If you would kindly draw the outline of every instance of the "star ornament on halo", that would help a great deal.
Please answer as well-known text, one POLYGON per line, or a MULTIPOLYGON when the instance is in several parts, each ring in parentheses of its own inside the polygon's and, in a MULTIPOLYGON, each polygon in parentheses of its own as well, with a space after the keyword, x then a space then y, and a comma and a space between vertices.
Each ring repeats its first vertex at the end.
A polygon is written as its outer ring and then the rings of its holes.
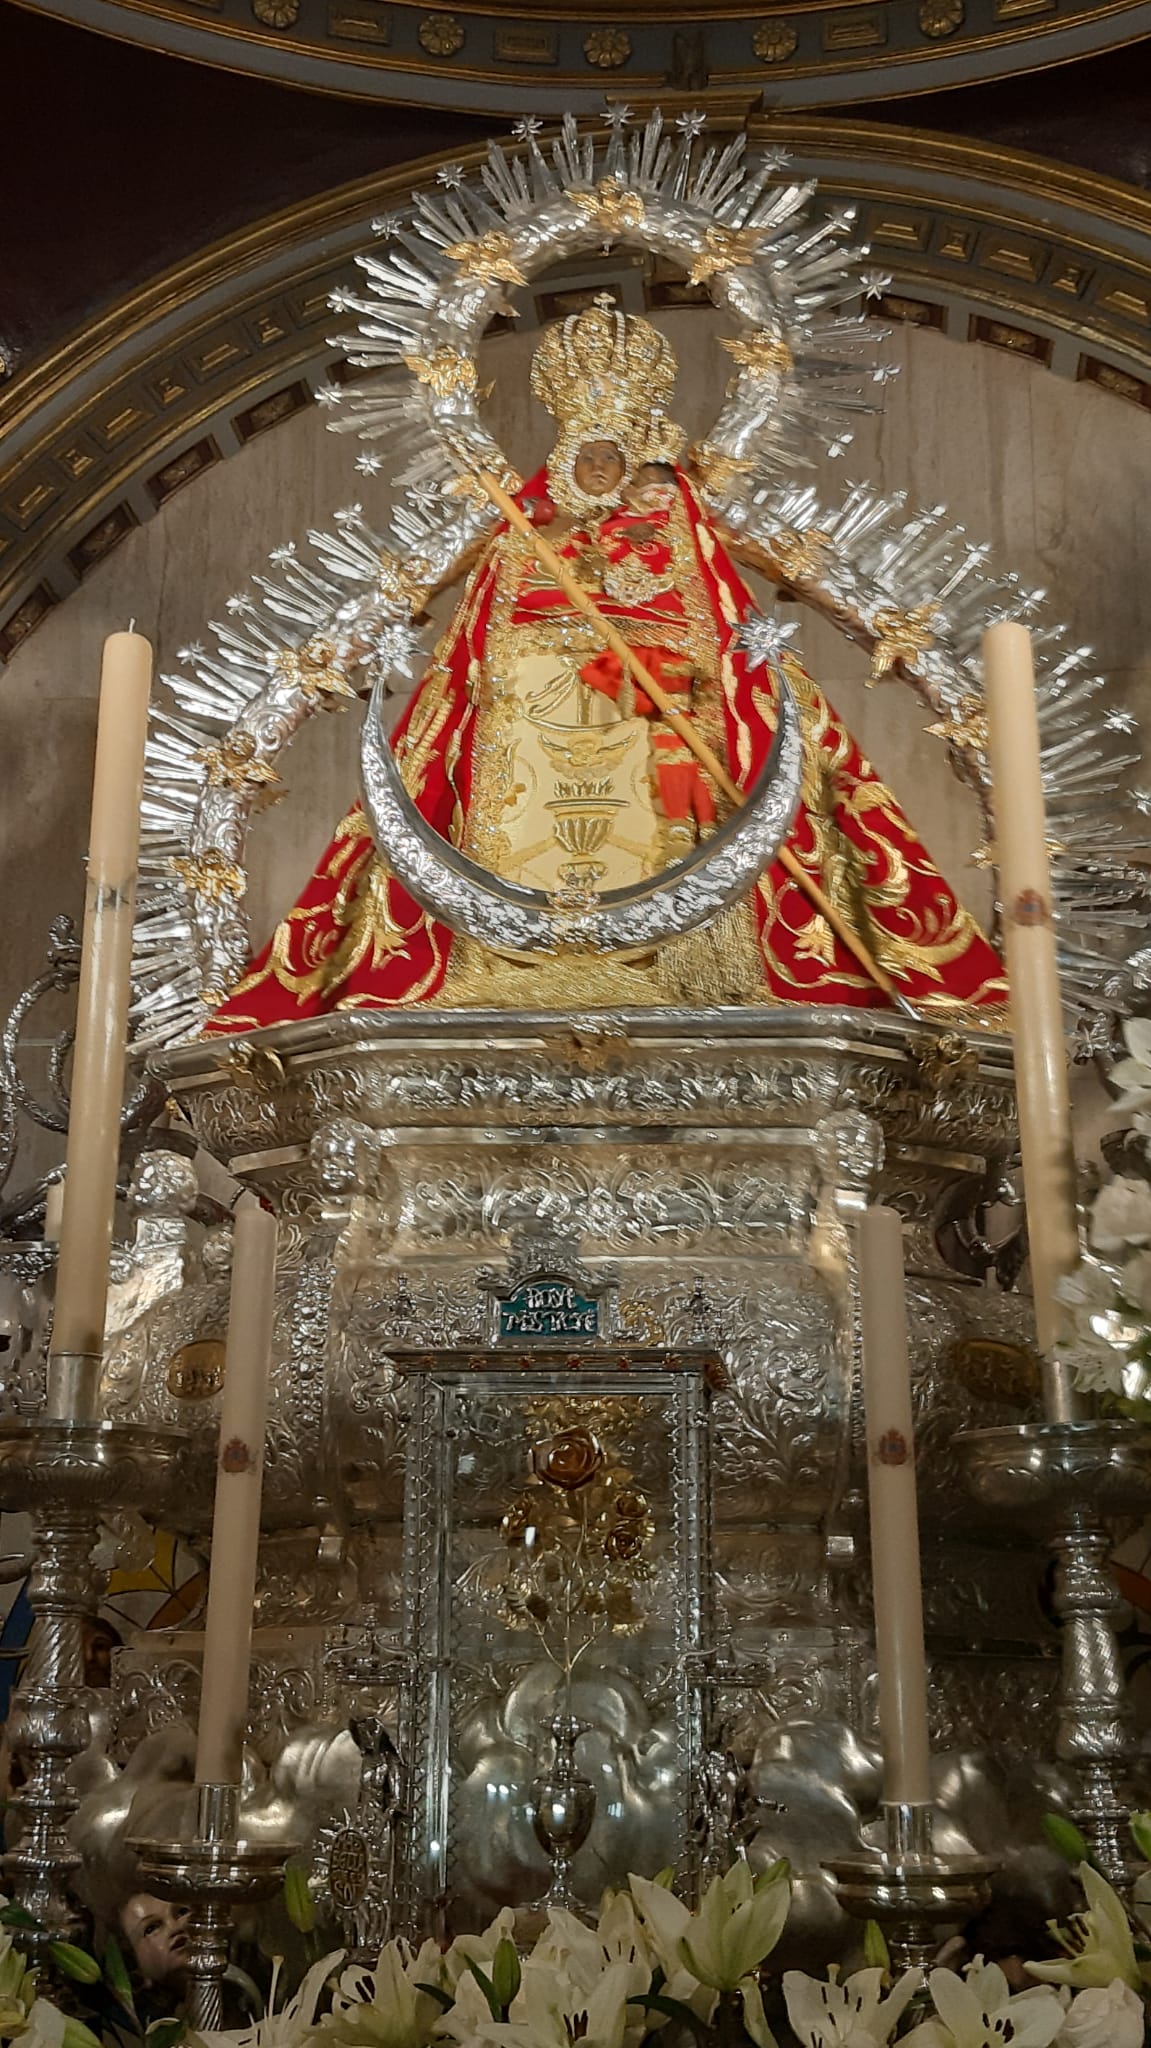
POLYGON ((797 623, 783 624, 771 614, 751 613, 735 633, 735 643, 743 653, 749 668, 758 668, 777 663, 781 658, 788 643, 798 631, 797 623))

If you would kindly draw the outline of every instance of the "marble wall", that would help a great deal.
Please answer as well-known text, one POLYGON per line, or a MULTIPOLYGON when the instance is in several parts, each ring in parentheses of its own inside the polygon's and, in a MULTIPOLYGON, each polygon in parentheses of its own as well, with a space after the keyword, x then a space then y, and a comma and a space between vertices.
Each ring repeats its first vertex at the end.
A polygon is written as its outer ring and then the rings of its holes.
MULTIPOLYGON (((830 497, 854 477, 905 490, 912 502, 945 503, 1006 565, 1048 589, 1079 642, 1092 644, 1120 695, 1151 717, 1151 521, 1145 484, 1151 465, 1151 416, 1092 385, 1075 385, 1009 354, 902 327, 886 346, 903 373, 888 389, 884 416, 863 423, 846 460, 825 466, 818 483, 830 497)), ((6 940, 0 965, 0 1007, 38 970, 50 919, 61 910, 78 914, 100 646, 105 633, 134 617, 155 642, 160 670, 170 666, 278 542, 302 535, 351 498, 378 504, 382 484, 354 474, 355 441, 325 431, 326 415, 314 411, 290 421, 190 486, 53 613, 0 677, 6 798, 0 816, 0 853, 6 940)), ((925 735, 926 713, 909 691, 896 685, 864 689, 864 660, 824 624, 802 613, 799 648, 898 795, 958 892, 975 907, 986 907, 987 879, 968 862, 979 833, 974 804, 949 775, 941 742, 925 735)), ((355 716, 315 717, 284 760, 289 797, 255 824, 251 844, 250 922, 259 939, 296 893, 355 788, 355 716)), ((534 335, 512 333, 488 343, 485 375, 496 379, 492 418, 509 454, 525 472, 547 452, 549 423, 527 393, 527 368, 534 335)), ((716 347, 719 316, 695 310, 661 316, 684 364, 677 411, 690 431, 702 429, 714 412, 730 362, 716 347)))

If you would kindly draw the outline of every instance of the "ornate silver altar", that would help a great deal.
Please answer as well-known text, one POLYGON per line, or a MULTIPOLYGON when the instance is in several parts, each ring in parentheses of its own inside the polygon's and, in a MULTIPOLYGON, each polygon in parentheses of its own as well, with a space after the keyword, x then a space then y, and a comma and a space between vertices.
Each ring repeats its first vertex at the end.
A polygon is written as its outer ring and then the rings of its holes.
MULTIPOLYGON (((352 1015, 168 1051, 151 1064, 206 1146, 275 1202, 284 1221, 257 1652, 288 1622, 327 1640, 323 1683, 300 1719, 334 1731, 368 1703, 384 1717, 404 1780, 384 1842, 396 1926, 472 1924, 506 1901, 527 1911, 549 1884, 532 1807, 557 1709, 577 1717, 576 1765, 597 1787, 596 1815, 572 1873, 584 1899, 628 1869, 679 1861, 687 1879, 742 1843, 756 1859, 791 1852, 803 1877, 795 1939, 845 1940, 823 1857, 857 1849, 878 1801, 861 1479, 858 1315, 851 1218, 869 1196, 896 1202, 906 1219, 937 1741, 949 1752, 977 1749, 1010 1775, 1055 1727, 1056 1639, 1040 1603, 1041 1558, 1024 1546, 1004 1560, 994 1531, 973 1525, 953 1436, 972 1424, 1019 1424, 1035 1413, 1039 1383, 1025 1300, 987 1288, 957 1226, 1000 1176, 1013 1136, 1010 1055, 995 1036, 964 1043, 882 1014, 767 1012, 352 1015), (635 1635, 606 1633, 565 1689, 546 1653, 498 1617, 482 1582, 541 1438, 581 1427, 606 1438, 611 1417, 649 1405, 624 1457, 653 1527, 653 1609, 635 1635), (857 1745, 845 1787, 828 1781, 845 1743, 857 1745)), ((102 1395, 110 1418, 211 1436, 217 1397, 210 1377, 184 1371, 190 1348, 220 1337, 226 1285, 216 1270, 152 1298, 110 1346, 102 1395)), ((323 1857, 344 1829, 332 1902, 355 1932, 350 1863, 380 1875, 380 1829, 348 1812, 308 1809, 323 1857)), ((131 1680, 136 1726, 165 1665, 159 1645, 131 1680)))

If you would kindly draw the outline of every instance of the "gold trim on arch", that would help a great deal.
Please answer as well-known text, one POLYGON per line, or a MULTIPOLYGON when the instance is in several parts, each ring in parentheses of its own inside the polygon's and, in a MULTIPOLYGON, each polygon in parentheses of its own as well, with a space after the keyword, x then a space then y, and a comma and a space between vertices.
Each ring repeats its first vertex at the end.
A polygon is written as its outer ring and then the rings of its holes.
MULTIPOLYGON (((301 377, 313 382, 332 365, 327 291, 349 281, 355 251, 367 245, 370 218, 397 205, 449 160, 475 172, 485 154, 478 148, 437 154, 342 187, 266 217, 152 279, 47 355, 23 368, 0 395, 0 425, 8 458, 0 473, 0 659, 23 606, 32 624, 102 559, 97 540, 113 546, 153 509, 146 486, 198 436, 217 435, 230 447, 238 410, 282 396, 301 377), (94 425, 112 409, 126 417, 136 395, 160 388, 164 379, 184 394, 166 407, 136 399, 140 423, 113 445, 99 444, 94 425), (209 375, 190 375, 182 362, 190 356, 219 359, 209 375), (82 446, 91 458, 72 475, 63 457, 82 446), (242 329, 248 346, 230 357, 222 342, 242 329), (290 313, 309 300, 317 308, 306 322, 290 313), (251 339, 259 330, 279 336, 265 345, 251 339)), ((816 165, 831 195, 856 201, 877 262, 893 275, 893 292, 984 310, 1104 352, 1110 366, 1083 355, 1060 366, 1108 387, 1100 369, 1133 376, 1142 392, 1151 378, 1151 196, 1112 179, 1014 150, 921 131, 811 114, 752 116, 730 104, 715 125, 793 150, 799 173, 816 165), (1035 279, 987 266, 990 232, 1039 249, 1045 258, 1035 279), (884 208, 919 226, 914 247, 883 239, 884 208), (939 256, 949 222, 970 238, 970 261, 939 256), (1049 282, 1070 265, 1079 265, 1084 286, 1078 299, 1049 282), (1146 237, 1147 258, 1128 245, 1146 237)))

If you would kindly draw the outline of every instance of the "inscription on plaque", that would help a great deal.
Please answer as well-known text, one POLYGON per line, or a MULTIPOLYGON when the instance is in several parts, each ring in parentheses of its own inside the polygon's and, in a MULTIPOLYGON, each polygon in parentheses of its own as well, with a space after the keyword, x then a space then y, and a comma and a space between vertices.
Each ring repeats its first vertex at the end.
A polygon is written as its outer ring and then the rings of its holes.
POLYGON ((599 1303, 582 1294, 573 1285, 561 1280, 536 1279, 522 1284, 506 1297, 499 1300, 499 1336, 501 1340, 541 1344, 599 1336, 599 1303))

